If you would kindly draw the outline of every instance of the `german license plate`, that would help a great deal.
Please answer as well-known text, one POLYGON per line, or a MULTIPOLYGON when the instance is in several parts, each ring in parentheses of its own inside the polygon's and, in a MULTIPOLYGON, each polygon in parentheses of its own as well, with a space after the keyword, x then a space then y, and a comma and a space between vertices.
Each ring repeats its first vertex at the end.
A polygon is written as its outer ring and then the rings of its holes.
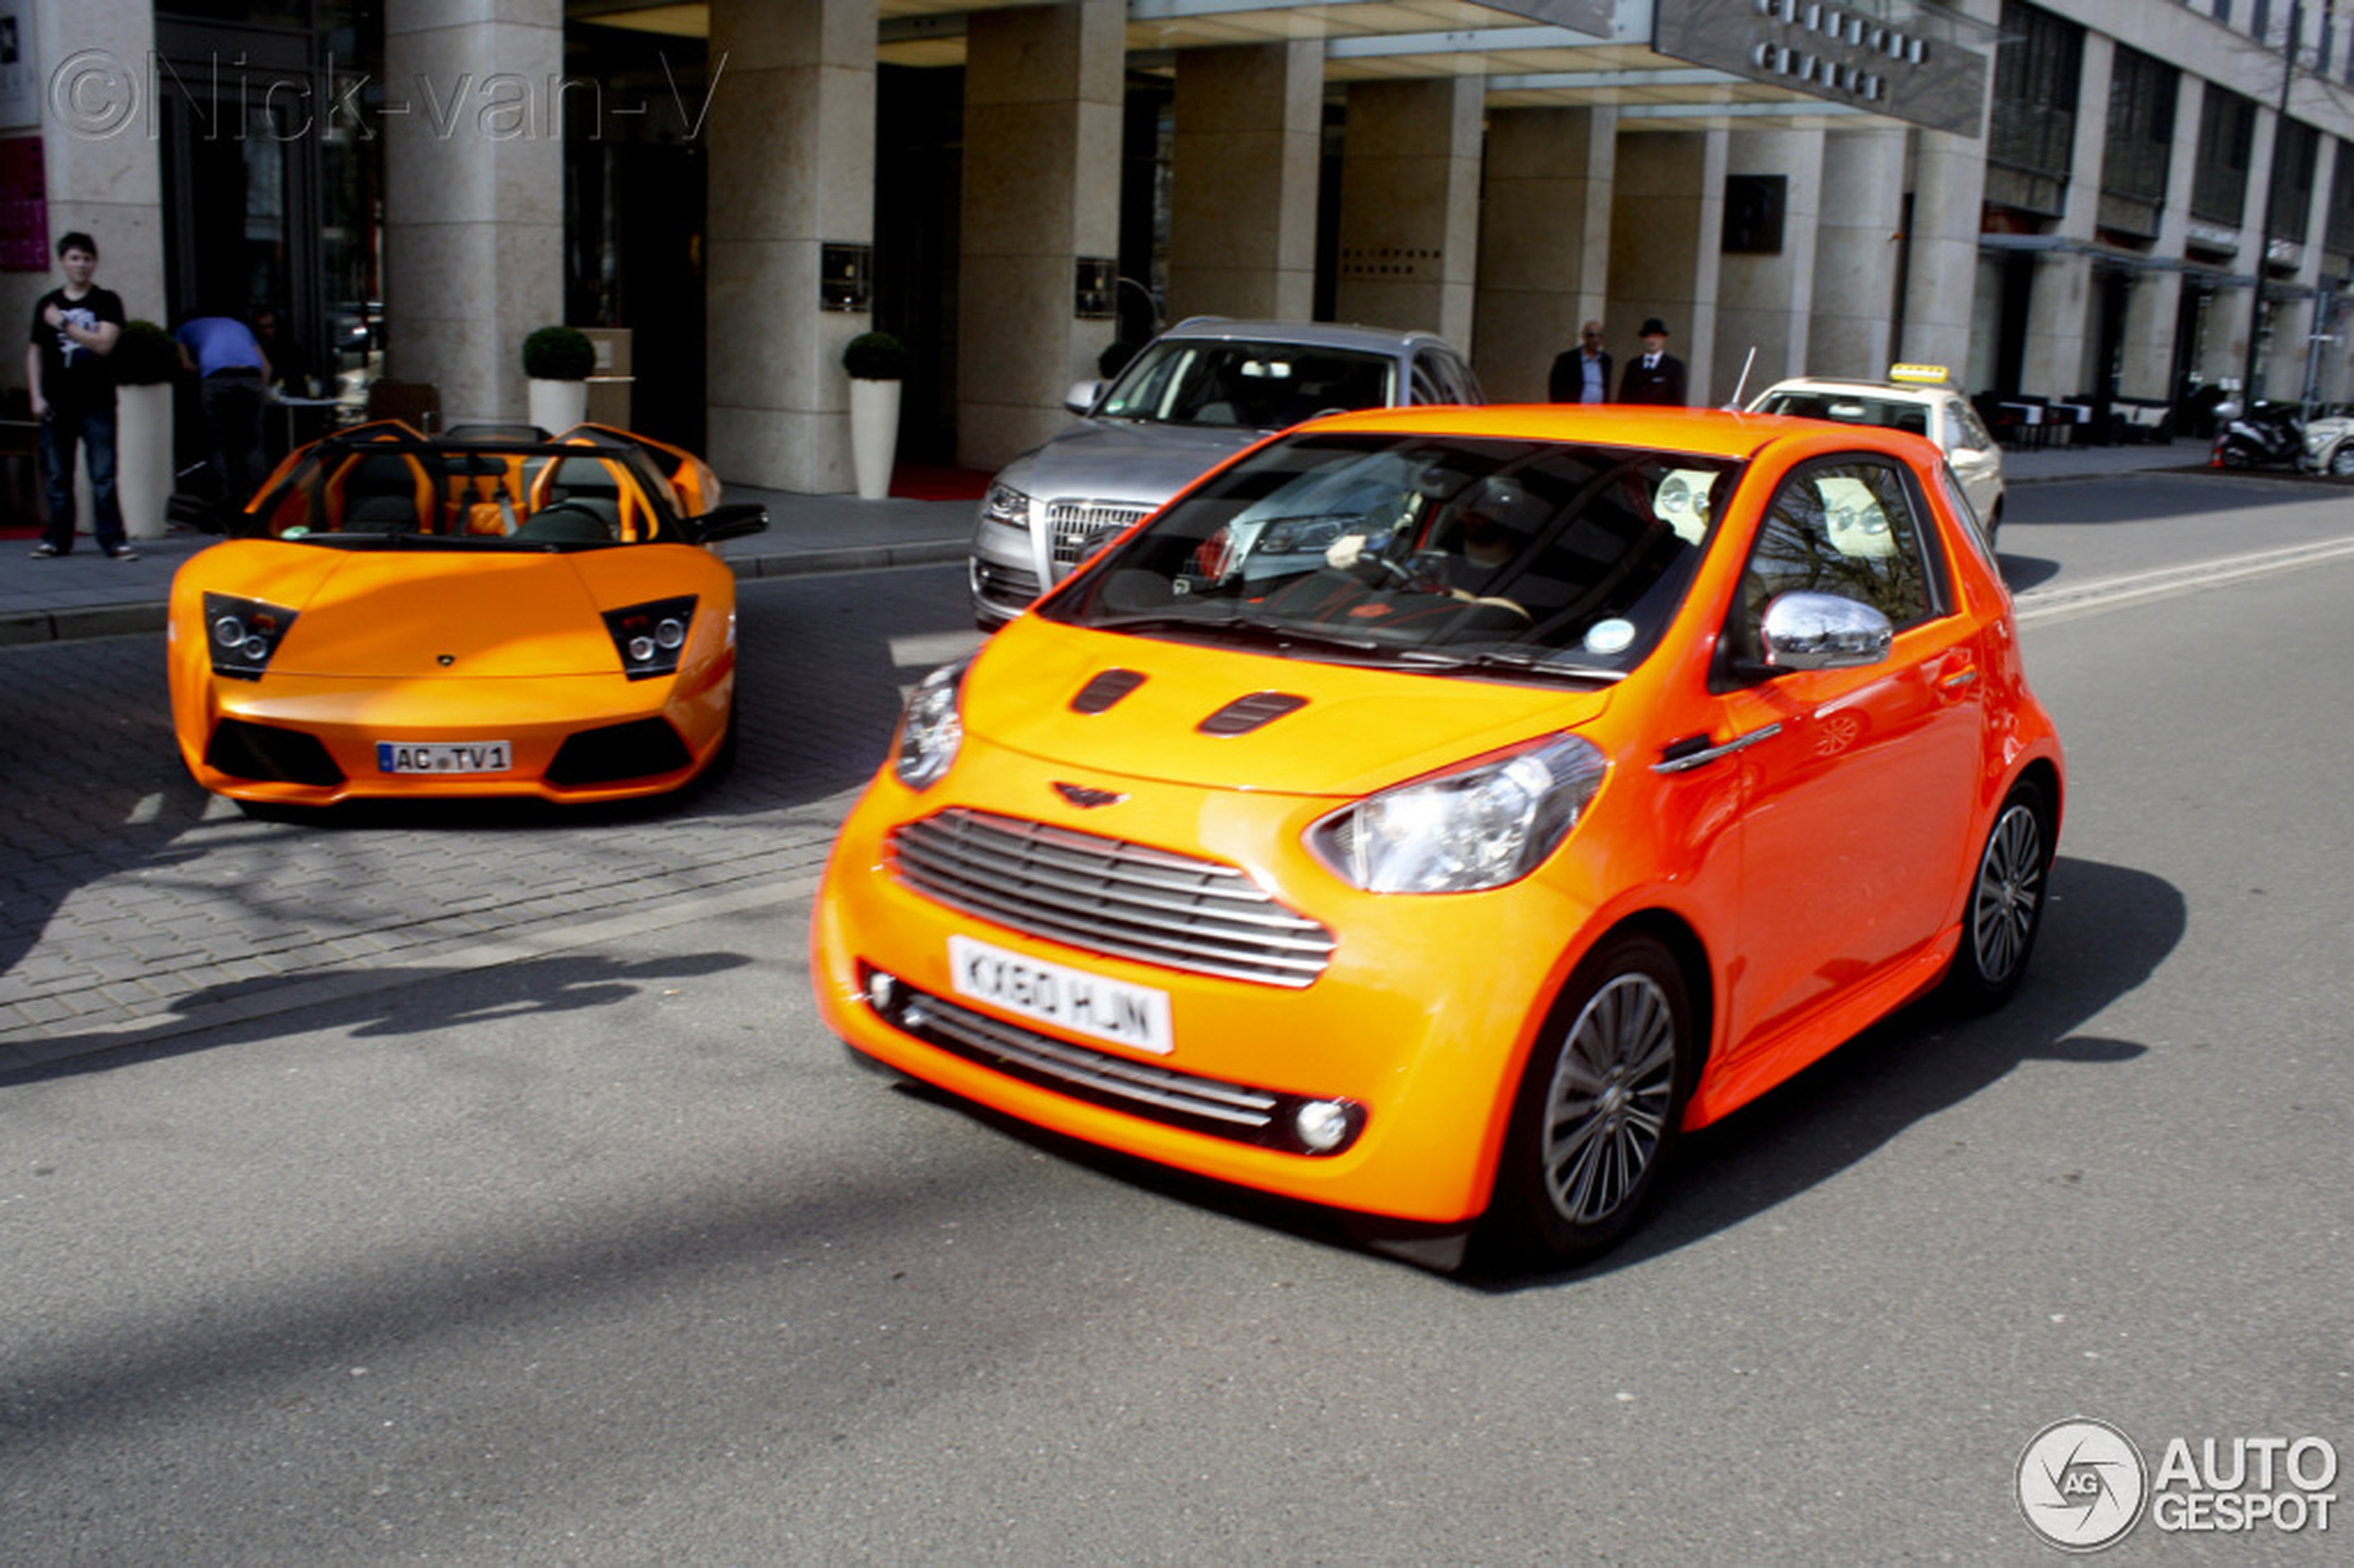
POLYGON ((506 772, 512 768, 511 742, 504 740, 469 742, 376 742, 379 771, 387 774, 418 775, 479 774, 506 772))
POLYGON ((1158 1055, 1169 1055, 1174 1044, 1170 998, 1166 992, 1120 981, 1069 967, 1015 954, 958 934, 948 938, 954 989, 961 995, 1061 1030, 1158 1055))

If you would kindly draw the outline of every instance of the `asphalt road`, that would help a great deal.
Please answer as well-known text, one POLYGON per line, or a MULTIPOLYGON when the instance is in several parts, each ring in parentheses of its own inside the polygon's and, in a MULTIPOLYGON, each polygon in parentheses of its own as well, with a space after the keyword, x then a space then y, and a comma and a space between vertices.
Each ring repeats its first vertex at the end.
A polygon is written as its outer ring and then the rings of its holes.
MULTIPOLYGON (((185 948, 284 930, 290 974, 208 1005, 166 993, 112 1049, 132 1007, 16 1032, 50 1058, 0 1076, 0 1557, 10 1563, 1111 1562, 2052 1562, 2017 1515, 2011 1472, 2038 1428, 2077 1413, 2114 1422, 2140 1442, 2318 1435, 2354 1452, 2345 1066, 2354 999, 2340 890, 2354 881, 2343 646, 2354 558, 2104 601, 2087 584, 2354 536, 2342 498, 2221 481, 2196 509, 2153 480, 2022 491, 2002 542, 2023 596, 2029 667, 2069 744, 2071 796, 2049 922, 2026 989, 1992 1018, 1897 1018, 1692 1144, 1643 1232, 1593 1270, 1531 1281, 1450 1281, 1348 1247, 1327 1220, 1044 1141, 850 1069, 811 1017, 803 959, 807 871, 892 723, 895 689, 968 639, 953 570, 751 586, 744 627, 761 706, 736 776, 682 813, 593 824, 394 819, 306 830, 219 816, 174 771, 157 701, 113 642, 0 652, 11 734, 52 734, 7 765, 9 791, 72 847, 41 920, 22 918, 21 826, 0 839, 6 984, 144 891, 185 948), (349 951, 297 948, 307 922, 349 951), (533 917, 500 929, 502 889, 533 917)), ((2134 1535, 2115 1562, 2340 1561, 2328 1534, 2134 1535)))

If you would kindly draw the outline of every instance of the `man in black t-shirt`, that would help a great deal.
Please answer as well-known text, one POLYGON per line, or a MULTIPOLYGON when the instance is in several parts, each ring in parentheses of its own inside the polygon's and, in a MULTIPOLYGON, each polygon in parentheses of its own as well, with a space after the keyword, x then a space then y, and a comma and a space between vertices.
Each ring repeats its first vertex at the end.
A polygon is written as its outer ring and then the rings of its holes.
POLYGON ((114 374, 108 361, 126 320, 120 297, 92 282, 97 259, 95 242, 79 230, 64 234, 56 247, 66 284, 42 297, 33 310, 26 364, 33 414, 41 423, 40 448, 49 506, 48 531, 32 553, 36 560, 62 556, 71 551, 77 532, 73 478, 78 450, 86 447, 93 503, 93 529, 100 550, 112 560, 136 560, 127 541, 116 490, 116 401, 114 374))

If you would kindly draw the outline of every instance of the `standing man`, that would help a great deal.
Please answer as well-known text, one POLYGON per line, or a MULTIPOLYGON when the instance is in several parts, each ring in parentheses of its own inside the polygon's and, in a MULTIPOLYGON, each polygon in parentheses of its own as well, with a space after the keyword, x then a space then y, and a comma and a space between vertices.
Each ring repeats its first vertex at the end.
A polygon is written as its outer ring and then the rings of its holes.
POLYGON ((62 236, 56 246, 66 285, 43 296, 33 310, 27 365, 32 413, 41 424, 40 451, 46 482, 50 515, 46 534, 32 553, 35 560, 70 554, 76 537, 74 478, 78 449, 85 445, 93 501, 93 529, 100 550, 110 559, 128 562, 138 557, 127 542, 116 490, 116 400, 114 374, 108 361, 126 320, 120 297, 92 282, 98 257, 94 238, 76 230, 62 236))
POLYGON ((1556 356, 1549 377, 1549 398, 1555 403, 1599 404, 1609 401, 1613 358, 1604 348, 1604 330, 1600 321, 1586 321, 1581 330, 1579 346, 1556 356))
POLYGON ((1639 330, 1645 353, 1628 360, 1620 390, 1621 402, 1681 407, 1688 403, 1685 362, 1664 351, 1669 332, 1661 318, 1647 318, 1639 330))
POLYGON ((184 363, 200 376, 200 408, 209 431, 210 462, 220 485, 221 503, 230 513, 240 511, 266 475, 262 430, 262 407, 272 366, 254 332, 244 322, 224 314, 205 314, 189 319, 174 333, 184 363))

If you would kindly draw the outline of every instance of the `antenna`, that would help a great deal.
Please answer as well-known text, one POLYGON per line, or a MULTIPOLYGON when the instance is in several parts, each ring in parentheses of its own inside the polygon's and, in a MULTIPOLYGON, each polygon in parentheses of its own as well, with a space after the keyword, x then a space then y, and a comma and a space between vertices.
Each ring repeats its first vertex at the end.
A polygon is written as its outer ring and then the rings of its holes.
POLYGON ((1742 397, 1748 376, 1753 367, 1757 350, 1753 344, 1747 354, 1742 371, 1732 398, 1726 406, 1727 411, 1740 411, 1742 405, 1742 397))

